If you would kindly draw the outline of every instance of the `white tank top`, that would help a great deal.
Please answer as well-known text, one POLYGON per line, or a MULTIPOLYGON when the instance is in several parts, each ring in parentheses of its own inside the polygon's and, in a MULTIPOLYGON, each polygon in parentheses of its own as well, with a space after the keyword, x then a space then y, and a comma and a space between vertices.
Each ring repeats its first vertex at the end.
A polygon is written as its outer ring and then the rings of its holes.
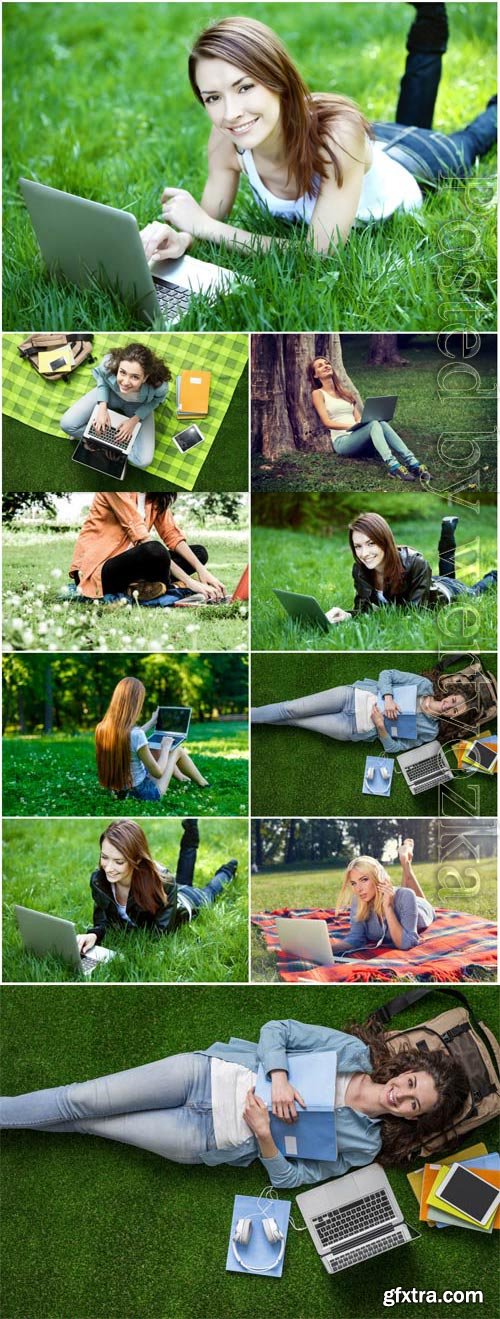
MULTIPOLYGON (((388 155, 380 142, 374 141, 372 145, 373 158, 369 171, 364 175, 361 193, 356 214, 356 221, 363 222, 387 218, 400 208, 406 211, 422 206, 422 193, 416 179, 405 167, 388 155)), ((310 224, 317 198, 319 179, 315 180, 315 190, 296 199, 281 199, 267 189, 257 171, 251 150, 246 148, 240 155, 244 172, 247 176, 255 199, 262 209, 268 209, 273 216, 290 221, 300 221, 310 224)))
MULTIPOLYGON (((329 418, 343 424, 349 429, 354 419, 354 406, 348 400, 333 396, 322 388, 322 393, 325 405, 329 418)), ((335 428, 334 434, 337 435, 341 433, 335 428)))

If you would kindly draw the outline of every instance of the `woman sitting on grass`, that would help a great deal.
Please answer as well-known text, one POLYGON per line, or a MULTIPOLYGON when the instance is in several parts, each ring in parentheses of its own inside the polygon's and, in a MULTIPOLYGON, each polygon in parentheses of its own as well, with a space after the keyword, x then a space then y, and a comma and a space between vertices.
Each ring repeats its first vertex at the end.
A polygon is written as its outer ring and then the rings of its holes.
POLYGON ((407 1048, 395 1053, 375 1027, 351 1025, 348 1032, 292 1020, 268 1021, 261 1029, 258 1044, 238 1037, 195 1052, 178 1054, 119 1073, 3 1099, 0 1106, 0 1125, 4 1128, 96 1135, 145 1149, 177 1163, 245 1166, 260 1158, 270 1182, 279 1188, 321 1181, 376 1160, 388 1166, 408 1168, 415 1149, 429 1136, 450 1134, 469 1097, 469 1083, 461 1064, 439 1051, 425 1053, 407 1048), (312 1065, 315 1051, 332 1051, 338 1056, 334 1105, 338 1153, 335 1160, 289 1159, 279 1152, 271 1133, 269 1111, 253 1091, 259 1062, 272 1081, 272 1114, 292 1124, 303 1099, 288 1081, 288 1052, 310 1052, 312 1065))
POLYGON ((386 465, 389 476, 409 483, 419 479, 424 486, 432 480, 429 470, 413 453, 389 423, 377 420, 361 424, 361 413, 354 394, 341 383, 328 358, 318 357, 308 364, 308 376, 312 389, 311 397, 313 405, 325 428, 330 430, 333 452, 343 457, 362 459, 373 459, 377 454, 386 465))
POLYGON ((227 224, 243 173, 247 175, 257 205, 273 217, 308 224, 315 249, 326 255, 332 245, 346 242, 354 221, 382 220, 398 210, 412 210, 423 202, 416 175, 433 186, 443 178, 463 178, 472 170, 476 157, 484 155, 496 141, 496 110, 492 104, 462 131, 448 134, 382 122, 370 126, 359 108, 344 95, 310 92, 281 42, 270 28, 252 18, 233 16, 214 23, 196 41, 189 58, 189 76, 194 93, 213 123, 208 145, 208 178, 199 204, 185 188, 166 187, 162 197, 165 225, 151 224, 142 234, 147 257, 180 257, 197 238, 257 252, 269 247, 273 239, 227 224))
POLYGON ((378 513, 362 513, 349 526, 349 541, 354 560, 353 575, 356 593, 352 612, 334 606, 327 614, 329 621, 334 624, 348 620, 359 613, 366 613, 383 605, 426 607, 449 604, 458 597, 478 597, 497 584, 497 570, 492 570, 473 586, 469 587, 455 578, 455 530, 459 519, 455 516, 442 518, 439 546, 439 576, 433 576, 431 566, 421 553, 407 546, 397 546, 389 524, 378 513))
POLYGON ((205 568, 209 553, 203 545, 188 545, 183 532, 174 520, 171 509, 177 494, 99 493, 95 495, 75 546, 69 572, 83 597, 93 598, 124 593, 146 602, 164 595, 169 585, 187 587, 207 601, 222 599, 226 594, 224 585, 205 568), (193 587, 192 574, 197 574, 198 580, 193 587), (153 529, 158 533, 160 541, 152 535, 153 529))
POLYGON ((95 741, 98 776, 101 786, 110 790, 121 798, 131 797, 143 801, 160 801, 167 791, 172 777, 185 783, 191 780, 200 787, 208 786, 207 780, 202 776, 181 743, 173 749, 171 736, 164 736, 158 750, 149 747, 147 735, 157 724, 158 708, 143 726, 138 725, 146 694, 144 683, 133 677, 125 677, 117 684, 103 720, 96 726, 95 741))
POLYGON ((121 929, 128 934, 139 928, 144 928, 157 935, 172 934, 179 926, 194 919, 202 908, 212 905, 233 878, 237 867, 237 861, 233 859, 220 868, 204 888, 193 887, 193 878, 199 839, 197 820, 187 819, 183 821, 183 832, 175 880, 167 868, 153 860, 147 839, 141 827, 133 820, 119 820, 110 824, 101 835, 99 864, 89 880, 94 905, 93 924, 87 933, 78 937, 81 954, 86 954, 97 944, 103 944, 109 929, 121 929))
MULTIPOLYGON (((252 725, 287 725, 318 733, 340 741, 374 741, 378 736, 385 752, 398 753, 437 739, 443 742, 464 736, 466 731, 475 729, 481 710, 480 692, 471 680, 458 677, 453 692, 441 699, 436 696, 433 683, 428 677, 394 669, 381 671, 378 680, 365 679, 293 700, 263 705, 251 710, 252 725), (393 738, 386 729, 385 719, 396 720, 400 709, 398 705, 398 686, 416 686, 416 737, 412 739, 393 738), (378 708, 377 699, 381 694, 384 704, 384 713, 378 708)), ((436 679, 436 693, 440 687, 436 679)))
MULTIPOLYGON (((84 440, 84 433, 96 405, 98 409, 94 427, 101 435, 111 423, 108 408, 125 416, 116 436, 122 441, 129 440, 136 425, 141 424, 127 461, 136 468, 147 468, 153 460, 155 444, 154 412, 166 398, 171 372, 166 363, 146 346, 136 342, 112 349, 92 372, 98 386, 86 394, 63 415, 60 428, 73 438, 84 440)), ((92 441, 85 441, 87 447, 93 448, 92 441)), ((113 450, 110 455, 120 458, 113 450)))
POLYGON ((407 950, 418 944, 421 932, 431 925, 435 916, 434 908, 426 898, 412 868, 414 840, 408 837, 398 851, 402 869, 402 886, 394 888, 384 867, 373 857, 359 856, 347 866, 336 912, 342 911, 347 894, 352 896, 349 933, 342 939, 331 939, 333 953, 339 953, 360 949, 370 944, 381 945, 407 950))

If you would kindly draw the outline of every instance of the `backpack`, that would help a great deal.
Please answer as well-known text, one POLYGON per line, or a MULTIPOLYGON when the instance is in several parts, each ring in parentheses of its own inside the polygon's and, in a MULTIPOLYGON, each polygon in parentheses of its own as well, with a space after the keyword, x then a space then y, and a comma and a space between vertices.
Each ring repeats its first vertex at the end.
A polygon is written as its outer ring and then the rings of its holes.
MULTIPOLYGON (((405 1030, 392 1030, 386 1033, 389 1048, 396 1052, 406 1044, 423 1052, 441 1050, 462 1064, 469 1080, 470 1096, 462 1112, 448 1129, 434 1136, 429 1136, 411 1152, 409 1159, 426 1158, 431 1155, 450 1151, 459 1147, 470 1131, 500 1115, 500 1047, 494 1035, 484 1023, 480 1023, 471 1017, 466 997, 458 990, 441 988, 436 992, 448 994, 459 1000, 462 1006, 452 1008, 427 1021, 405 1030)), ((428 988, 415 988, 394 998, 370 1015, 369 1024, 383 1025, 423 997, 435 991, 428 988)))
POLYGON ((20 345, 18 350, 22 358, 28 361, 37 373, 49 381, 65 380, 86 361, 91 363, 95 360, 92 354, 93 339, 95 335, 87 333, 62 333, 53 332, 33 334, 20 345), (39 365, 39 353, 45 351, 51 352, 55 353, 52 360, 55 369, 45 369, 41 371, 39 365), (62 355, 62 350, 70 346, 73 360, 69 368, 64 370, 57 370, 57 364, 62 355))
POLYGON ((458 653, 444 656, 435 667, 438 675, 436 685, 440 695, 445 696, 453 691, 457 679, 466 679, 473 682, 478 697, 479 713, 477 722, 479 727, 486 725, 497 716, 497 681, 495 676, 483 667, 481 658, 475 655, 458 653), (463 665, 460 669, 452 673, 445 672, 459 662, 463 665), (464 665, 465 659, 469 662, 464 665))

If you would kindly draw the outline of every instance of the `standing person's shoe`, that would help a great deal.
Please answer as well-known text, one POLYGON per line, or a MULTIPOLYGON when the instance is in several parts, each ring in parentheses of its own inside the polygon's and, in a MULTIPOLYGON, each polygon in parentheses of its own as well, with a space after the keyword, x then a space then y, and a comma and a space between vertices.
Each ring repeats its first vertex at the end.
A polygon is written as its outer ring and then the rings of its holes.
POLYGON ((165 594, 167 590, 166 584, 160 581, 150 582, 141 579, 130 584, 127 590, 127 595, 132 598, 137 598, 139 604, 156 599, 165 594))

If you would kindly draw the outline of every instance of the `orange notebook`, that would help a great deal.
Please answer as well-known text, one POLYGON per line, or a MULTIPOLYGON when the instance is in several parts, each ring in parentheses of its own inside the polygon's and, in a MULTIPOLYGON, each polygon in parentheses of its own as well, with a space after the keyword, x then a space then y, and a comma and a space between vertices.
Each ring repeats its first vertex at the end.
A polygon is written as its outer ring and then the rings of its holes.
MULTIPOLYGON (((428 1222, 428 1213, 429 1207, 427 1200, 440 1169, 444 1165, 427 1164, 424 1169, 421 1198, 419 1218, 421 1221, 428 1222)), ((478 1176, 489 1183, 497 1187, 500 1185, 500 1173, 496 1170, 475 1168, 472 1170, 478 1176)), ((500 1206, 496 1213, 493 1226, 497 1231, 500 1227, 500 1206)), ((447 1207, 443 1204, 443 1211, 447 1207)))
POLYGON ((202 417, 208 415, 211 378, 211 372, 193 369, 182 371, 177 379, 177 417, 192 418, 202 417))

